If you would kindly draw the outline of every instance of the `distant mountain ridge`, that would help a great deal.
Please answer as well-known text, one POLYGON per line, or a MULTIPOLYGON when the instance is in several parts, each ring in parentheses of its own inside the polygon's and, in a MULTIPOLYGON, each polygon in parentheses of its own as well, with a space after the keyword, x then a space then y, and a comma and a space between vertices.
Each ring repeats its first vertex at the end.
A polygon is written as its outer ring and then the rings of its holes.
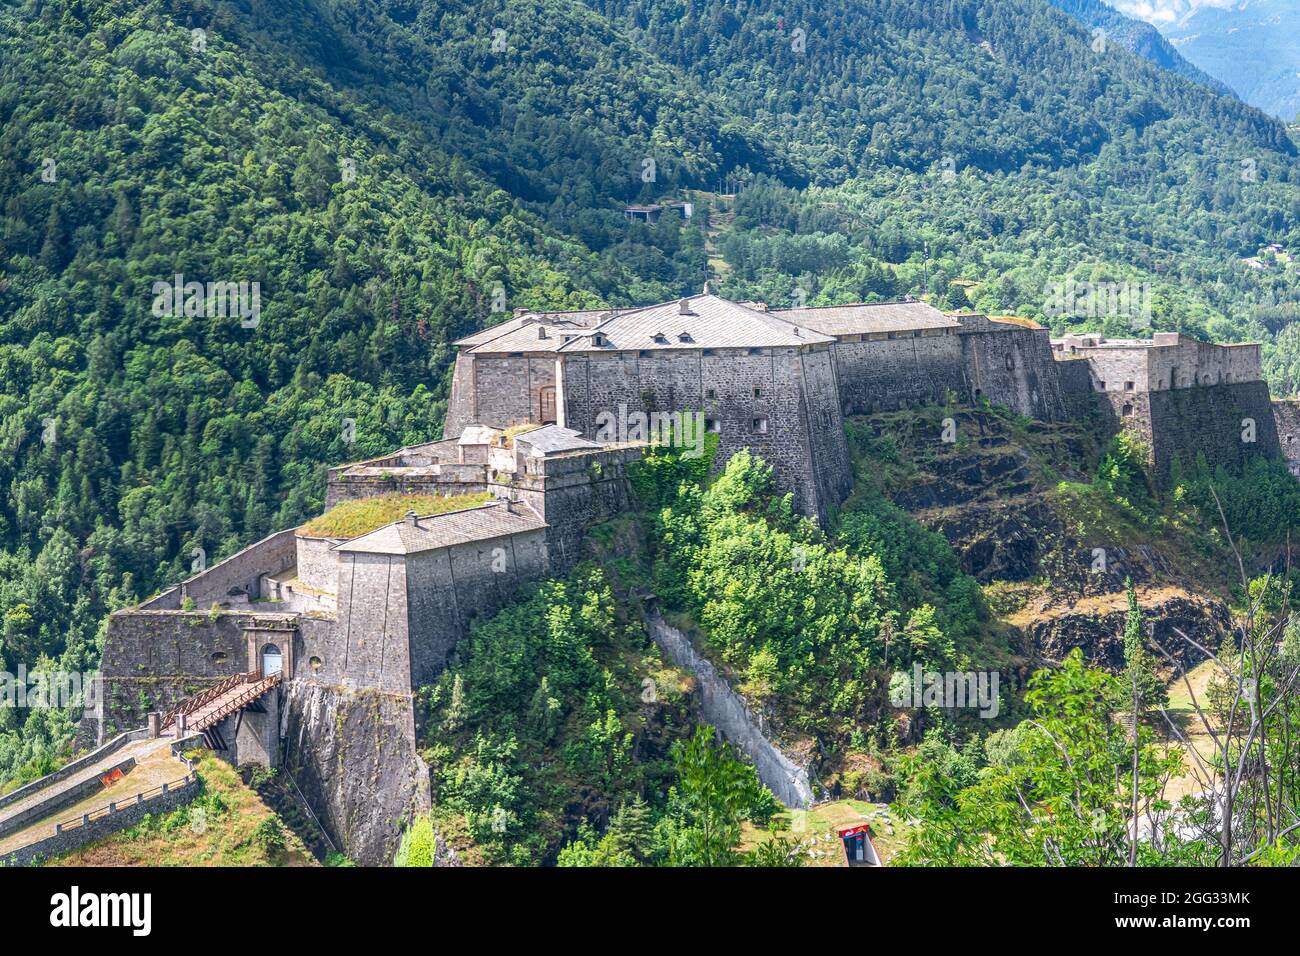
POLYGON ((1126 14, 1100 0, 1049 0, 1051 5, 1070 15, 1088 27, 1104 29, 1108 39, 1119 44, 1154 64, 1222 92, 1232 92, 1228 85, 1191 63, 1151 24, 1126 14))
POLYGON ((1230 7, 1200 6, 1167 24, 1160 24, 1161 32, 1187 60, 1224 82, 1246 102, 1286 121, 1300 117, 1300 0, 1242 0, 1230 7))

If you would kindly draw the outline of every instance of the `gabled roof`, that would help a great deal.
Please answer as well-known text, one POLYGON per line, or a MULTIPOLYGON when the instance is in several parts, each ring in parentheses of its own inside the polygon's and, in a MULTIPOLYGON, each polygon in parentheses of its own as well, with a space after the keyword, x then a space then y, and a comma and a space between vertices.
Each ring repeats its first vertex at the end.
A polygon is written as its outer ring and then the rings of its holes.
POLYGON ((477 424, 470 424, 465 427, 457 441, 457 445, 493 445, 502 434, 502 430, 487 425, 477 424))
POLYGON ((504 499, 464 510, 417 518, 413 523, 404 518, 336 546, 331 550, 339 552, 408 555, 471 542, 498 538, 518 533, 543 529, 549 526, 526 503, 517 502, 508 507, 504 499))
POLYGON ((792 347, 833 342, 831 338, 782 318, 707 293, 686 298, 689 314, 682 314, 679 301, 613 313, 608 318, 559 347, 561 353, 666 349, 736 348, 755 347, 792 347))
POLYGON ((601 443, 586 439, 577 431, 556 425, 549 425, 514 436, 515 445, 527 445, 537 455, 546 456, 568 451, 600 449, 604 447, 601 443))
POLYGON ((773 310, 770 314, 831 336, 931 329, 957 329, 961 324, 923 301, 871 303, 783 310, 773 310))
POLYGON ((585 310, 581 311, 539 313, 525 312, 511 319, 455 341, 455 345, 466 349, 482 351, 551 351, 562 342, 562 334, 591 327, 608 315, 608 310, 585 310), (546 328, 548 339, 539 338, 538 326, 546 328), (492 348, 478 348, 491 344, 492 348))

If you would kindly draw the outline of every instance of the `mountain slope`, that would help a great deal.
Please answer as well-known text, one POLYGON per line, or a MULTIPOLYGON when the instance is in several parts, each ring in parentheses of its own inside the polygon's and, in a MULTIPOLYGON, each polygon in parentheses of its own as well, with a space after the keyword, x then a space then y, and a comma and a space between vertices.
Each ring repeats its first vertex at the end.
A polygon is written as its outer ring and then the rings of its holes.
MULTIPOLYGON (((722 245, 730 295, 777 300, 800 287, 821 301, 935 291, 946 302, 958 278, 970 281, 969 301, 996 311, 1039 308, 1045 283, 1071 273, 1162 280, 1155 318, 1225 338, 1270 334, 1256 307, 1287 311, 1297 294, 1287 275, 1245 273, 1237 260, 1268 240, 1300 245, 1294 145, 1278 122, 1119 49, 1098 58, 1083 27, 1039 0, 793 4, 607 0, 378 1, 52 0, 0 12, 0 475, 0 662, 9 670, 46 658, 69 670, 93 667, 102 617, 265 534, 319 511, 324 466, 439 436, 452 340, 516 306, 568 308, 662 301, 698 289, 707 262, 703 229, 666 216, 654 227, 624 220, 621 204, 707 189, 728 172, 750 183, 722 245), (154 284, 183 281, 260 283, 258 322, 156 308, 154 284), (1247 158, 1255 179, 1236 174, 1247 158)), ((0 711, 0 780, 71 732, 67 715, 0 711)), ((1300 339, 1281 329, 1275 365, 1300 370, 1300 339)))
POLYGON ((1293 121, 1300 117, 1300 3, 1295 0, 1241 0, 1228 6, 1198 6, 1189 13, 1159 27, 1166 37, 1183 56, 1230 87, 1247 102, 1286 121, 1293 121))
POLYGON ((1050 0, 1053 6, 1069 14, 1090 28, 1104 30, 1107 42, 1117 42, 1132 52, 1161 67, 1220 91, 1226 91, 1229 87, 1187 61, 1153 25, 1124 14, 1100 0, 1050 0))

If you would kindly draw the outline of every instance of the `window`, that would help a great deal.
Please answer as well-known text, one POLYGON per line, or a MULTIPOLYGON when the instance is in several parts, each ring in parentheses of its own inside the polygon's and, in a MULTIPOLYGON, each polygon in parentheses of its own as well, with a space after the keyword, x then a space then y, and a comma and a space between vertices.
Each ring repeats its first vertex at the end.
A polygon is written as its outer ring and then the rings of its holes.
POLYGON ((721 433, 721 424, 719 420, 715 419, 705 418, 705 431, 712 433, 721 433))
POLYGON ((315 670, 319 670, 323 663, 320 657, 316 656, 312 656, 309 661, 311 667, 315 670))
POLYGON ((702 349, 702 356, 714 356, 714 349, 702 349))
POLYGON ((1133 407, 1130 403, 1125 403, 1122 407, 1121 411, 1121 415, 1126 417, 1132 415, 1133 411, 1133 407))
POLYGON ((706 389, 706 398, 711 400, 716 398, 716 389, 712 388, 706 389))
POLYGON ((760 348, 748 348, 748 355, 762 355, 764 350, 760 348))
POLYGON ((1133 391, 1136 384, 1132 381, 1126 381, 1124 384, 1124 391, 1133 391))
POLYGON ((768 429, 768 420, 766 416, 758 416, 752 419, 751 426, 752 431, 756 434, 766 434, 768 429))
POLYGON ((761 387, 755 386, 753 390, 753 394, 755 398, 759 398, 762 396, 762 392, 761 387))

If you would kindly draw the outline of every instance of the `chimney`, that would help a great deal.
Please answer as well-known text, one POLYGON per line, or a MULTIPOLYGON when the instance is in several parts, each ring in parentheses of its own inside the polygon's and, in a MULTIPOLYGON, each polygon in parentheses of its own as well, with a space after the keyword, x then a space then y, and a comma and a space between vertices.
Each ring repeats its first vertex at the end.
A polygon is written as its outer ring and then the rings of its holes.
POLYGON ((404 518, 407 525, 413 527, 417 527, 417 515, 415 511, 412 510, 405 513, 404 518))
POLYGON ((513 316, 517 318, 529 312, 529 309, 525 307, 515 307, 513 310, 513 316))
POLYGON ((689 298, 683 298, 679 300, 679 314, 684 315, 693 315, 689 298))
POLYGON ((549 336, 545 327, 539 325, 538 330, 538 339, 545 339, 549 336))
POLYGON ((710 284, 708 280, 705 280, 703 287, 703 294, 707 295, 711 294, 710 289, 710 284))
POLYGON ((508 497, 501 499, 504 503, 505 509, 507 512, 512 514, 515 513, 513 505, 514 503, 512 499, 508 497))

